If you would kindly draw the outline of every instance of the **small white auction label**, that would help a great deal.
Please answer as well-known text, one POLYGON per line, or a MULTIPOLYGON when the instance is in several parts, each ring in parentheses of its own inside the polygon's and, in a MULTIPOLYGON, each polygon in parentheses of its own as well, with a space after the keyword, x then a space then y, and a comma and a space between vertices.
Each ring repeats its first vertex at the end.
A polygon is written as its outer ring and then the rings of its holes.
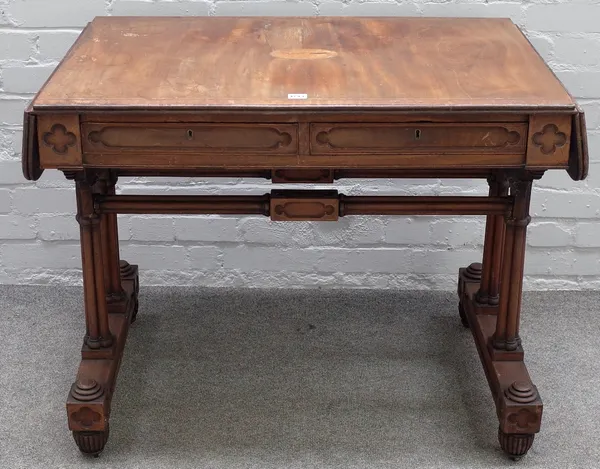
POLYGON ((288 99, 303 100, 308 98, 308 96, 307 94, 299 93, 289 93, 288 95, 288 99))

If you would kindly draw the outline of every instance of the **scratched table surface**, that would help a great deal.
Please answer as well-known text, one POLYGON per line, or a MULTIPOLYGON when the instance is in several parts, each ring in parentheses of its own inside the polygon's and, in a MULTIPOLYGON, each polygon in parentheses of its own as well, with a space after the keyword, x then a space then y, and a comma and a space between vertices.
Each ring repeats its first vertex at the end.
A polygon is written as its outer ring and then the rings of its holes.
POLYGON ((574 108, 573 100, 516 26, 508 19, 428 18, 336 18, 330 17, 250 18, 100 17, 91 22, 32 104, 34 109, 113 108, 137 109, 162 108, 288 108, 292 106, 311 108, 457 108, 557 109, 574 108))

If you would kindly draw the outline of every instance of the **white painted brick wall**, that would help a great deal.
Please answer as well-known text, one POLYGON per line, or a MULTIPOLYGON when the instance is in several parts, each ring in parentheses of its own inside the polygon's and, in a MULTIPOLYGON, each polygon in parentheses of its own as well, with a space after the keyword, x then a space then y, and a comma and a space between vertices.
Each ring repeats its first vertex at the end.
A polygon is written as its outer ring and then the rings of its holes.
MULTIPOLYGON (((75 204, 72 184, 55 171, 47 171, 37 183, 29 183, 21 176, 20 161, 22 111, 88 21, 97 15, 314 15, 508 16, 523 28, 530 40, 586 110, 592 164, 588 181, 574 184, 564 171, 548 172, 535 188, 526 265, 527 289, 567 288, 574 289, 600 289, 600 5, 597 0, 421 0, 417 1, 257 0, 0 0, 0 283, 51 283, 72 284, 80 282, 79 228, 74 219, 75 204)), ((141 264, 144 284, 283 287, 300 286, 454 289, 458 267, 480 259, 484 228, 483 217, 347 217, 336 223, 276 223, 254 216, 241 217, 197 216, 173 217, 149 216, 119 216, 123 257, 141 264)), ((261 180, 213 180, 130 178, 119 181, 122 193, 151 193, 168 189, 173 193, 263 193, 273 187, 261 180)), ((412 194, 486 194, 486 184, 476 181, 446 180, 423 181, 349 180, 338 183, 345 193, 412 194)))

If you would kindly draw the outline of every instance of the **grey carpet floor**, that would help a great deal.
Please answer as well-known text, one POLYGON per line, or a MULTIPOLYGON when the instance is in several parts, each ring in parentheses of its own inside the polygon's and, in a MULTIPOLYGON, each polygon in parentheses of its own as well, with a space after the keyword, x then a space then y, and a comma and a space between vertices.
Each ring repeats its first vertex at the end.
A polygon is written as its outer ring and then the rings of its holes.
POLYGON ((545 401, 543 428, 528 456, 517 464, 505 459, 496 442, 497 421, 491 397, 470 333, 459 324, 455 294, 442 292, 402 292, 349 290, 303 291, 142 288, 139 320, 131 329, 113 403, 110 440, 99 460, 80 456, 66 427, 64 405, 67 391, 74 377, 84 327, 80 288, 1 286, 0 291, 0 468, 228 468, 303 468, 541 468, 600 468, 600 294, 571 292, 527 293, 524 299, 522 333, 529 370, 545 401))

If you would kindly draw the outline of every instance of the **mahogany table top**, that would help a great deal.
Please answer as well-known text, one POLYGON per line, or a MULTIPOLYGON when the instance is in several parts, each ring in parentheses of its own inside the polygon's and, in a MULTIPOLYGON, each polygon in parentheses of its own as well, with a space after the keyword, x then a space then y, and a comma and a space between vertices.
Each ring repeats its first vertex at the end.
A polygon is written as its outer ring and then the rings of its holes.
POLYGON ((294 108, 443 109, 574 109, 574 101, 517 27, 508 19, 436 18, 250 17, 99 17, 90 23, 33 103, 33 110, 78 109, 171 109, 294 108))

